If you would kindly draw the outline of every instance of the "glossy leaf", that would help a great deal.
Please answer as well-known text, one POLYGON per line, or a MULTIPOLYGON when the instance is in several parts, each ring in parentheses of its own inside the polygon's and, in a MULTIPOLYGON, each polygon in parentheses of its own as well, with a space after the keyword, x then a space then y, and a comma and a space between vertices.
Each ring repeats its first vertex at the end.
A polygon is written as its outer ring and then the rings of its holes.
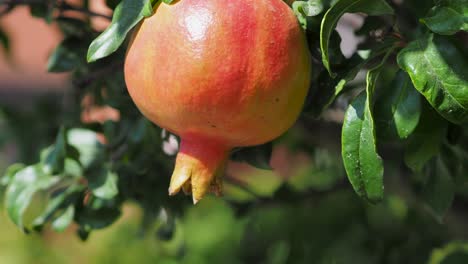
POLYGON ((453 123, 463 123, 468 121, 468 76, 466 70, 468 67, 468 62, 462 53, 450 42, 442 37, 430 34, 411 43, 398 54, 398 65, 409 74, 415 87, 442 116, 453 123))
POLYGON ((415 129, 419 121, 421 110, 420 95, 413 86, 409 77, 405 72, 399 71, 393 81, 389 86, 385 86, 382 92, 378 97, 375 106, 375 114, 376 124, 378 128, 379 134, 391 136, 395 135, 402 139, 407 138, 415 129))
POLYGON ((348 178, 357 194, 363 198, 372 202, 377 202, 383 198, 383 164, 381 159, 377 153, 374 131, 372 115, 369 109, 366 93, 362 93, 351 103, 346 112, 343 125, 342 136, 342 155, 345 168, 348 178))
POLYGON ((335 28, 338 21, 344 13, 348 13, 359 12, 365 13, 369 15, 376 15, 393 14, 393 9, 383 0, 340 0, 333 6, 327 11, 322 20, 320 34, 320 45, 322 56, 322 61, 324 66, 333 77, 336 75, 330 67, 329 47, 329 43, 331 35, 335 28))
POLYGON ((48 188, 59 181, 59 177, 51 177, 45 174, 39 165, 27 167, 17 172, 11 181, 7 189, 5 199, 5 206, 10 219, 22 230, 26 231, 23 220, 23 216, 31 201, 35 193, 48 188))
POLYGON ((109 55, 116 51, 124 41, 127 34, 137 23, 145 17, 152 15, 152 6, 150 0, 123 0, 116 8, 113 15, 112 21, 108 28, 92 42, 88 50, 87 58, 88 62, 93 62, 109 55))
POLYGON ((442 1, 442 5, 434 7, 429 13, 429 15, 421 20, 430 30, 436 33, 446 35, 450 35, 454 34, 459 31, 468 31, 468 1, 464 0, 451 0, 447 1, 442 1))
POLYGON ((429 207, 431 211, 440 222, 442 222, 442 218, 450 207, 454 198, 454 194, 455 188, 454 183, 451 177, 450 172, 447 167, 440 158, 436 158, 435 162, 430 165, 428 170, 429 178, 423 189, 423 197, 426 203, 429 207))
POLYGON ((394 50, 394 46, 387 50, 380 63, 368 71, 366 77, 366 90, 359 95, 349 106, 345 114, 342 130, 342 156, 345 168, 348 178, 357 194, 363 198, 371 202, 378 202, 383 199, 384 192, 383 181, 383 173, 384 171, 383 162, 377 151, 376 134, 373 114, 374 102, 374 95, 378 79, 385 63, 394 50))

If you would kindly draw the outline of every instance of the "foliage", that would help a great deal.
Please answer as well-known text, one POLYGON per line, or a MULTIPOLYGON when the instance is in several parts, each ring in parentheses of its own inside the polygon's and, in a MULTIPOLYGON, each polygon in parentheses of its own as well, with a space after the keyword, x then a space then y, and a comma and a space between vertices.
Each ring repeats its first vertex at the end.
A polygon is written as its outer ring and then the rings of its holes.
MULTIPOLYGON (((132 200, 143 209, 142 230, 150 232, 155 222, 160 223, 157 232, 159 240, 180 240, 173 257, 191 264, 209 259, 270 263, 296 263, 305 259, 320 263, 347 263, 347 257, 362 263, 421 263, 430 259, 430 263, 448 263, 452 257, 467 262, 466 245, 461 242, 444 243, 464 237, 463 229, 455 224, 467 216, 458 211, 466 207, 468 196, 468 75, 467 44, 468 2, 464 0, 417 1, 406 0, 401 3, 383 0, 320 0, 294 1, 292 7, 306 33, 314 66, 311 88, 300 119, 291 131, 273 143, 233 150, 232 159, 262 168, 249 178, 226 177, 226 195, 224 201, 206 200, 192 209, 186 197, 168 197, 167 188, 174 161, 173 155, 162 148, 174 136, 146 120, 131 101, 126 90, 122 69, 128 35, 138 22, 150 15, 158 0, 112 0, 105 1, 114 12, 110 26, 101 34, 91 27, 89 16, 107 17, 89 11, 87 1, 79 8, 62 0, 12 1, 0 2, 0 13, 5 14, 22 5, 28 5, 32 15, 59 26, 64 39, 51 53, 47 67, 50 72, 71 72, 72 96, 66 106, 57 104, 55 99, 37 106, 41 111, 25 112, 10 106, 2 107, 3 130, 0 135, 0 147, 4 137, 16 140, 24 164, 13 164, 5 172, 1 182, 5 189, 5 208, 10 218, 21 230, 41 232, 46 224, 59 233, 75 222, 79 238, 86 239, 93 230, 107 228, 121 217, 123 204, 132 200), (286 178, 269 171, 271 153, 276 146, 285 146, 292 152, 306 153, 310 163, 286 178), (357 13, 366 20, 356 33, 364 39, 350 57, 345 57, 339 47, 341 39, 335 29, 344 13, 357 13), (85 123, 80 120, 81 102, 90 97, 95 105, 111 107, 119 112, 119 119, 102 122, 85 123), (326 117, 337 112, 341 115, 337 124, 326 117), (87 18, 68 16, 69 12, 85 13, 87 18), (342 166, 351 184, 342 180, 342 166), (26 134, 32 126, 37 134, 33 137, 26 134), (185 234, 184 238, 177 237, 180 228, 185 234), (342 136, 333 138, 333 130, 342 136), (348 192, 353 187, 357 196, 348 192)), ((0 28, 0 43, 8 54, 11 45, 7 29, 0 28)))

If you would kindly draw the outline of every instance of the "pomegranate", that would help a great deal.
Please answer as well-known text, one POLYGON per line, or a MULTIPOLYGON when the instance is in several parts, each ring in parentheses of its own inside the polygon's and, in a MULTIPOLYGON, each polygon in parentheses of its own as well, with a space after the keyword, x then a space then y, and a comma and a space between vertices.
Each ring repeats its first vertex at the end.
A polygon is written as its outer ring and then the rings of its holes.
POLYGON ((161 3, 156 6, 153 15, 143 20, 135 30, 127 52, 125 63, 125 78, 130 95, 141 112, 154 123, 180 136, 181 142, 168 193, 172 196, 182 190, 187 193, 192 193, 194 203, 198 202, 207 192, 221 193, 221 176, 230 151, 234 147, 258 145, 270 141, 283 133, 294 123, 301 111, 310 81, 310 57, 304 34, 293 12, 283 0, 239 0, 231 1, 209 0, 180 0, 169 4, 161 3))

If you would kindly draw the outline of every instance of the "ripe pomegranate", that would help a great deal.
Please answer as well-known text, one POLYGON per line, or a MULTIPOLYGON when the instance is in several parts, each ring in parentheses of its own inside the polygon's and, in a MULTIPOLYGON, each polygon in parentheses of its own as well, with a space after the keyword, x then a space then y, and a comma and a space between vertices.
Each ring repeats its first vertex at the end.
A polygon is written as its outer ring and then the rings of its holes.
POLYGON ((208 192, 221 193, 221 176, 230 151, 234 147, 258 145, 278 137, 294 123, 301 111, 310 81, 310 58, 304 34, 294 14, 288 5, 281 0, 237 0, 231 1, 209 0, 180 0, 169 4, 161 3, 156 6, 154 15, 143 20, 136 29, 128 49, 125 64, 125 77, 130 95, 142 113, 149 119, 160 126, 180 136, 181 143, 168 193, 172 196, 182 189, 187 193, 192 193, 194 204, 208 192))

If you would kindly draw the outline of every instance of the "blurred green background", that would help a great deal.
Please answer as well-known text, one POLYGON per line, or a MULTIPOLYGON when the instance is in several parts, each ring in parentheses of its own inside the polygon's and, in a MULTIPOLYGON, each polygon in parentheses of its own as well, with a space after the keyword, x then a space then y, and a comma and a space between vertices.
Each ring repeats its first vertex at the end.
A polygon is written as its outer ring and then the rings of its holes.
POLYGON ((451 236, 448 226, 438 224, 430 218, 407 206, 403 201, 396 197, 390 197, 380 206, 363 205, 352 191, 337 191, 318 199, 305 199, 294 204, 282 203, 267 203, 260 205, 245 215, 236 215, 236 211, 222 199, 207 198, 197 206, 189 208, 184 217, 176 222, 173 236, 168 242, 155 223, 155 232, 141 233, 141 211, 133 204, 126 204, 120 220, 105 230, 93 232, 86 242, 80 241, 73 231, 73 226, 64 233, 55 233, 47 231, 40 235, 36 234, 25 235, 3 215, 0 219, 0 263, 36 264, 45 263, 304 263, 459 263, 466 258, 467 246, 462 243, 453 243, 446 248, 442 248, 451 236), (453 262, 440 262, 436 259, 453 251, 464 254, 460 260, 453 262))
MULTIPOLYGON (((398 182, 388 182, 386 200, 378 205, 371 205, 358 198, 345 178, 337 154, 318 148, 301 155, 289 153, 288 148, 294 148, 294 139, 301 130, 296 127, 276 144, 273 153, 273 164, 280 167, 275 171, 256 169, 240 163, 233 163, 228 171, 242 172, 227 178, 226 193, 223 198, 208 197, 195 206, 186 203, 182 215, 169 216, 166 211, 161 211, 155 221, 146 222, 141 209, 136 203, 128 202, 124 204, 121 218, 110 227, 92 232, 85 243, 76 236, 77 226, 73 225, 62 233, 53 232, 46 227, 43 233, 24 234, 9 220, 3 208, 0 222, 0 263, 30 264, 73 263, 278 263, 465 263, 468 252, 468 246, 462 242, 466 234, 464 219, 452 210, 460 210, 456 206, 449 212, 444 222, 440 222, 425 207, 408 196, 398 182)), ((11 162, 11 141, 3 140, 0 172, 4 171, 6 163, 11 162)), ((6 138, 8 133, 3 119, 2 135, 6 138)), ((42 206, 39 197, 31 207, 42 206)), ((37 134, 46 133, 37 126, 37 134)), ((394 167, 389 173, 401 173, 394 167)))

